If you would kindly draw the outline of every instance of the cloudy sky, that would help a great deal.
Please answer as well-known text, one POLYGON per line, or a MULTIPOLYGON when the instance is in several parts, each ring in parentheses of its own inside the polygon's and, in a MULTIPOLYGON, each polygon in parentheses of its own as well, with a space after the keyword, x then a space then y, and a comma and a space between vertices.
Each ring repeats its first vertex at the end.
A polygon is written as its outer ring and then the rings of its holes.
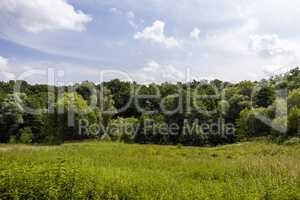
POLYGON ((86 80, 97 81, 118 77, 124 79, 131 78, 139 82, 144 82, 183 81, 187 79, 208 79, 217 78, 229 81, 239 81, 244 79, 257 80, 279 71, 283 68, 297 66, 300 43, 300 26, 296 25, 300 17, 300 0, 294 0, 256 0, 119 0, 0 0, 0 79, 23 79, 33 82, 45 82, 49 77, 47 73, 52 70, 56 81, 64 83, 75 82, 86 80))

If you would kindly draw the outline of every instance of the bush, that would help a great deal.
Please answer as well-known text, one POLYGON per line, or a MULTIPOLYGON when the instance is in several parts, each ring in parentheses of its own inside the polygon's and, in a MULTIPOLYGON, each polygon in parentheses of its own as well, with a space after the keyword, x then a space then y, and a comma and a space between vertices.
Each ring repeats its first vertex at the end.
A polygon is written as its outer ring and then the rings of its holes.
POLYGON ((32 141, 33 135, 31 129, 32 128, 26 127, 24 129, 23 127, 20 131, 20 140, 19 138, 20 143, 26 144, 30 144, 32 141))
POLYGON ((240 117, 237 121, 238 129, 237 131, 238 135, 238 139, 242 139, 244 138, 265 136, 269 135, 270 131, 270 127, 259 119, 258 116, 261 116, 270 117, 269 114, 268 109, 264 108, 250 109, 246 108, 240 113, 240 117))
POLYGON ((276 100, 272 105, 268 107, 268 115, 272 118, 281 117, 286 116, 288 111, 287 107, 287 103, 285 99, 279 98, 277 99, 276 100))
POLYGON ((279 137, 277 136, 284 137, 285 137, 287 133, 287 118, 285 117, 277 117, 279 118, 275 118, 272 122, 272 128, 273 126, 272 132, 272 136, 279 137))
POLYGON ((289 108, 296 107, 300 108, 300 89, 296 89, 292 91, 289 94, 288 98, 288 102, 289 108))
POLYGON ((288 130, 289 128, 288 132, 290 136, 293 136, 300 135, 300 109, 296 107, 294 107, 289 111, 288 118, 288 130))

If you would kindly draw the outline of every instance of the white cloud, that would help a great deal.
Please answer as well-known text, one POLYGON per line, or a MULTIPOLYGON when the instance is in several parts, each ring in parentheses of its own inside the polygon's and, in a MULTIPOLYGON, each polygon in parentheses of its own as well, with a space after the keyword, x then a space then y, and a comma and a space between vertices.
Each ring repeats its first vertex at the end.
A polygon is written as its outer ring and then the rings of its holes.
POLYGON ((154 61, 149 61, 146 65, 146 66, 131 75, 137 81, 144 84, 147 84, 155 82, 155 83, 172 82, 184 81, 185 79, 185 73, 175 68, 174 66, 170 65, 163 65, 158 63, 154 61))
POLYGON ((264 75, 268 77, 271 77, 277 75, 283 74, 288 72, 292 69, 293 69, 294 66, 291 66, 287 65, 289 66, 275 65, 267 65, 262 67, 264 75))
POLYGON ((135 29, 137 29, 138 26, 135 22, 135 14, 131 11, 130 11, 126 13, 127 19, 128 17, 128 22, 130 25, 131 26, 135 29))
POLYGON ((126 13, 127 17, 130 19, 134 19, 135 18, 135 14, 131 11, 130 11, 126 13))
POLYGON ((101 70, 100 69, 84 65, 79 65, 62 62, 50 62, 46 61, 30 62, 25 62, 7 59, 0 56, 0 81, 19 80, 24 80, 30 83, 39 83, 61 85, 67 85, 82 81, 89 80, 96 82, 101 81, 99 80, 101 70), (50 78, 49 80, 49 75, 54 77, 54 79, 50 78))
POLYGON ((7 59, 0 56, 0 80, 8 81, 9 80, 24 80, 31 83, 43 83, 59 85, 59 84, 68 85, 77 82, 83 81, 88 79, 97 83, 101 81, 107 81, 116 78, 126 81, 136 81, 143 84, 157 83, 170 82, 175 83, 179 81, 185 81, 185 75, 184 71, 181 71, 172 65, 168 65, 160 64, 154 61, 150 61, 142 68, 138 70, 129 72, 124 72, 119 70, 107 69, 104 68, 100 69, 98 68, 80 65, 76 65, 68 63, 38 62, 28 63, 15 63, 11 62, 7 59), (53 80, 48 78, 48 73, 54 73, 56 83, 48 82, 53 80), (100 77, 104 79, 100 81, 100 77))
POLYGON ((1 70, 6 70, 8 66, 8 59, 5 58, 0 56, 0 70, 3 71, 1 70))
POLYGON ((147 27, 141 32, 137 32, 134 36, 135 39, 140 40, 144 40, 165 45, 168 48, 174 47, 178 47, 179 46, 179 42, 173 37, 169 37, 165 36, 165 23, 162 21, 155 21, 152 26, 148 27, 147 27))
POLYGON ((10 80, 15 79, 15 75, 12 73, 8 72, 9 68, 9 63, 8 59, 0 56, 0 80, 4 80, 6 81, 10 80))
POLYGON ((114 7, 112 8, 110 8, 110 12, 114 13, 115 14, 120 14, 120 15, 124 13, 119 9, 114 7))
POLYGON ((201 31, 197 28, 194 28, 192 32, 190 33, 190 37, 197 40, 199 39, 201 31))
POLYGON ((0 18, 8 17, 8 20, 14 24, 20 26, 25 30, 29 32, 37 33, 42 31, 53 30, 64 30, 81 31, 85 30, 85 25, 93 19, 79 10, 75 10, 75 8, 64 0, 24 0, 0 0, 0 18))
POLYGON ((132 28, 137 29, 138 27, 137 23, 135 21, 135 17, 136 19, 135 13, 132 11, 130 11, 126 12, 117 8, 113 7, 114 8, 110 8, 110 12, 111 12, 116 15, 118 15, 122 17, 126 17, 128 22, 128 23, 132 28))
POLYGON ((250 51, 253 51, 261 56, 266 58, 271 57, 281 56, 293 54, 293 50, 291 50, 288 46, 287 41, 281 40, 276 34, 273 34, 269 35, 254 35, 250 36, 250 40, 248 46, 250 51))
MULTIPOLYGON (((16 12, 12 2, 20 2, 27 4, 38 0, 0 0, 0 29, 4 36, 13 42, 48 53, 72 58, 72 63, 94 63, 99 67, 103 65, 128 71, 134 70, 133 66, 144 66, 144 60, 151 58, 161 65, 165 63, 170 63, 174 66, 189 66, 195 75, 208 76, 212 75, 227 80, 258 79, 258 75, 266 71, 272 71, 279 66, 296 66, 300 63, 295 58, 300 56, 298 52, 300 41, 299 33, 300 27, 295 25, 295 19, 300 17, 299 7, 300 1, 292 0, 288 3, 282 0, 233 0, 227 1, 213 0, 209 1, 197 0, 179 0, 175 1, 167 0, 162 1, 156 0, 133 1, 129 0, 118 1, 112 0, 80 1, 63 0, 69 4, 76 3, 75 9, 82 9, 94 11, 95 18, 102 18, 102 11, 105 7, 109 16, 105 16, 105 21, 101 21, 106 28, 99 26, 92 29, 89 33, 75 34, 69 32, 56 34, 27 34, 19 30, 19 26, 4 27, 2 24, 12 24, 4 18, 9 14, 10 19, 20 19, 21 15, 16 12), (136 38, 147 44, 155 43, 165 47, 164 39, 174 36, 175 44, 179 42, 180 48, 167 49, 161 48, 149 48, 145 45, 136 45, 136 41, 128 40, 128 34, 133 34, 139 31, 140 37, 136 38), (158 33, 150 36, 144 36, 145 29, 153 27, 152 23, 144 23, 141 19, 149 20, 149 15, 166 22, 166 30, 163 22, 163 29, 156 28, 158 33), (191 33, 195 27, 201 30, 200 36, 195 32, 196 39, 192 39, 191 33), (170 25, 177 35, 168 31, 170 25), (139 25, 137 29, 129 29, 135 25, 139 25), (276 33, 275 37, 271 35, 264 36, 269 33, 276 33), (269 45, 263 45, 265 40, 269 41, 269 45), (109 35, 114 27, 114 36, 109 35), (124 42, 123 46, 114 43, 124 42), (121 22, 128 27, 120 26, 121 22), (250 35, 255 36, 249 40, 250 35), (254 74, 252 79, 249 74, 254 74), (102 57, 98 58, 101 53, 102 57)), ((39 60, 39 56, 32 56, 30 60, 39 60)), ((48 3, 55 0, 39 0, 48 3)))

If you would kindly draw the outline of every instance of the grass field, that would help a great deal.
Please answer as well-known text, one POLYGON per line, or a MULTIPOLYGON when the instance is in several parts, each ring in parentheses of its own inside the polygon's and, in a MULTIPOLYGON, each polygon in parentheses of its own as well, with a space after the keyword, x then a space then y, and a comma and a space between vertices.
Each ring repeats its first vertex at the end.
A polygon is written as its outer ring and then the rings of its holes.
POLYGON ((70 143, 59 146, 50 147, 46 146, 0 145, 0 199, 179 199, 252 199, 300 199, 300 145, 291 146, 271 144, 264 142, 253 142, 230 145, 213 148, 204 148, 173 146, 139 145, 133 145, 117 143, 85 142, 81 143, 70 143))

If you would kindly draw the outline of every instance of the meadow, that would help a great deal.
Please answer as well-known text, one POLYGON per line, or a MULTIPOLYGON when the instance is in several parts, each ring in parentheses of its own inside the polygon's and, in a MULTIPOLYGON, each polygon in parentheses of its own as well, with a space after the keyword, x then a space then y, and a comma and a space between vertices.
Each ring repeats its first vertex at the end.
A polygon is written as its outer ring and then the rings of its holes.
POLYGON ((79 143, 68 143, 58 146, 0 145, 0 199, 132 199, 176 199, 180 200, 187 199, 272 199, 300 199, 300 145, 279 145, 261 141, 240 143, 216 147, 185 147, 180 145, 174 146, 144 145, 107 142, 88 141, 79 143))

